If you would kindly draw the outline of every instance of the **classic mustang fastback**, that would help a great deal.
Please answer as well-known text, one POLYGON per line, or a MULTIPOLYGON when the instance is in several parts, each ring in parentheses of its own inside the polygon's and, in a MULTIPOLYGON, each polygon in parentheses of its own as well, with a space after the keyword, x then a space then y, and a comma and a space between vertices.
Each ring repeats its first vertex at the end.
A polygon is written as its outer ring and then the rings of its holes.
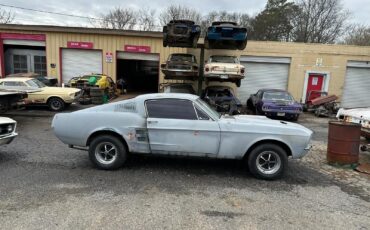
POLYGON ((81 110, 76 112, 56 114, 52 122, 52 127, 56 136, 63 142, 71 147, 83 147, 88 146, 90 160, 100 169, 115 169, 120 167, 125 163, 128 154, 160 154, 231 159, 245 159, 252 175, 264 179, 275 179, 281 177, 287 167, 287 157, 299 158, 305 155, 309 147, 312 131, 302 126, 297 124, 269 119, 263 116, 249 116, 245 115, 231 116, 221 116, 197 96, 188 94, 177 94, 147 94, 131 99, 81 110))

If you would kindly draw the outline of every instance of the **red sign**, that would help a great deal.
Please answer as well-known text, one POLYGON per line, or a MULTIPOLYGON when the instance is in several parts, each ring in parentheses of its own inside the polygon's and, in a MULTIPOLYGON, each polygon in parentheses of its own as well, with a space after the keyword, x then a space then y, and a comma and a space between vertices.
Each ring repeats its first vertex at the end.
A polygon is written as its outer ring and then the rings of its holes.
POLYGON ((27 34, 9 33, 1 33, 0 36, 1 39, 5 39, 20 40, 27 40, 40 41, 44 41, 46 40, 46 36, 43 34, 27 34))
POLYGON ((67 47, 70 48, 88 49, 93 49, 93 43, 91 42, 76 42, 68 41, 67 43, 67 47))
POLYGON ((149 46, 143 46, 129 45, 125 45, 124 47, 124 51, 138 53, 150 53, 151 51, 151 47, 149 46))

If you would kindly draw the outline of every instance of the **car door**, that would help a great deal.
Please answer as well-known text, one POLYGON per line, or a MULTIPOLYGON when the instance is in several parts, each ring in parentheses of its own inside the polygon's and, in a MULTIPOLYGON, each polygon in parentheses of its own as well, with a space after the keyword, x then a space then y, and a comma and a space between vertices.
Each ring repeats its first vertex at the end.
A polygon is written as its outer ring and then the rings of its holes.
POLYGON ((175 99, 156 99, 154 100, 149 100, 145 102, 147 113, 147 126, 151 151, 153 153, 176 155, 203 156, 216 156, 219 150, 220 134, 220 128, 218 122, 210 119, 204 112, 197 108, 196 112, 193 102, 189 100, 175 99))

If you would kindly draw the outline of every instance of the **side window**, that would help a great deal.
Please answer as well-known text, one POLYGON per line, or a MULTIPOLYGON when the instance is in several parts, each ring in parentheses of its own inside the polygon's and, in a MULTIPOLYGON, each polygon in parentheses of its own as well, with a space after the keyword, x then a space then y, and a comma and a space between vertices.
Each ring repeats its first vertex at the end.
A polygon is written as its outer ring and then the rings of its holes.
POLYGON ((153 118, 160 118, 175 119, 196 120, 198 119, 194 109, 193 104, 192 102, 188 100, 174 99, 159 99, 155 100, 150 100, 146 101, 146 106, 148 114, 148 117, 153 118))
POLYGON ((22 82, 11 81, 7 82, 4 82, 4 85, 7 86, 27 86, 22 82))
POLYGON ((257 94, 257 98, 262 98, 262 93, 263 95, 262 91, 258 91, 257 94))
POLYGON ((200 120, 210 120, 209 116, 197 107, 195 105, 196 114, 197 113, 199 121, 200 120))

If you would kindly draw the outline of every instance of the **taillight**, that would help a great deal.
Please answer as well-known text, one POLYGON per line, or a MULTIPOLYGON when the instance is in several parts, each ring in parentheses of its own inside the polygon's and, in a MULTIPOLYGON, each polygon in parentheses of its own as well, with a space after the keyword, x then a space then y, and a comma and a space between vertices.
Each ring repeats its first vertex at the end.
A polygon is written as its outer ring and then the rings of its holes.
POLYGON ((205 71, 208 72, 209 72, 209 67, 205 67, 205 71))

